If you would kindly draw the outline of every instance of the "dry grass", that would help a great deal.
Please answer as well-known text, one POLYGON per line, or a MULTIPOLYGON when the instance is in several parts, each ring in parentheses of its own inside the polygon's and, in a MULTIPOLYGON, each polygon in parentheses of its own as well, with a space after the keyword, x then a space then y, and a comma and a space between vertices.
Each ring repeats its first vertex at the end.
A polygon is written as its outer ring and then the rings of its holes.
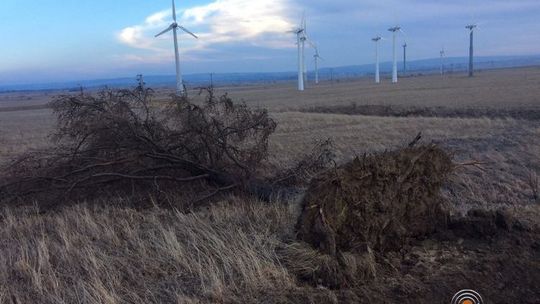
POLYGON ((0 303, 187 303, 234 302, 248 300, 251 295, 294 288, 295 280, 279 262, 275 250, 283 244, 282 240, 290 236, 294 220, 293 212, 282 206, 269 205, 232 198, 205 211, 195 214, 181 214, 156 208, 144 211, 113 207, 95 208, 80 206, 65 209, 57 214, 51 213, 42 216, 34 210, 3 210, 0 216, 0 238, 0 303))
POLYGON ((54 118, 49 110, 40 109, 42 110, 17 111, 5 112, 0 112, 0 162, 7 158, 12 157, 24 152, 46 146, 50 144, 48 136, 52 130, 55 122, 54 118))
MULTIPOLYGON (((482 247, 484 251, 466 250, 443 244, 417 248, 414 257, 424 259, 432 268, 435 283, 423 282, 398 272, 378 273, 378 280, 372 280, 376 272, 372 262, 353 260, 346 254, 343 261, 355 269, 366 269, 367 288, 350 291, 333 291, 304 285, 295 278, 310 279, 330 276, 337 266, 333 260, 300 243, 288 243, 294 237, 292 231, 298 211, 284 205, 268 204, 236 198, 230 198, 203 211, 193 214, 182 214, 157 208, 141 211, 117 206, 98 208, 81 205, 63 209, 57 213, 40 214, 36 209, 15 210, 5 209, 0 212, 0 303, 101 303, 105 304, 126 303, 337 303, 341 297, 349 298, 342 303, 357 303, 365 298, 377 302, 398 301, 401 288, 415 288, 414 294, 425 301, 447 302, 470 262, 475 260, 479 266, 494 267, 501 264, 493 261, 509 257, 483 257, 491 249, 482 247), (449 289, 437 294, 424 294, 421 290, 437 292, 443 287, 449 289), (362 298, 355 297, 356 291, 362 298)), ((522 214, 533 223, 537 222, 540 208, 529 206, 511 212, 522 214)), ((505 292, 498 289, 481 291, 488 292, 491 300, 505 292)), ((486 286, 498 280, 490 269, 489 276, 486 286)), ((399 261, 384 261, 390 267, 399 267, 399 261)), ((425 264, 418 264, 414 271, 425 272, 425 264)), ((517 287, 515 295, 509 297, 515 299, 520 296, 517 287)), ((533 290, 527 289, 521 293, 530 295, 533 290)), ((513 277, 503 279, 508 285, 513 277)), ((472 286, 477 282, 472 275, 472 286)), ((497 247, 497 252, 507 252, 497 247)), ((535 270, 529 268, 528 276, 535 270)))

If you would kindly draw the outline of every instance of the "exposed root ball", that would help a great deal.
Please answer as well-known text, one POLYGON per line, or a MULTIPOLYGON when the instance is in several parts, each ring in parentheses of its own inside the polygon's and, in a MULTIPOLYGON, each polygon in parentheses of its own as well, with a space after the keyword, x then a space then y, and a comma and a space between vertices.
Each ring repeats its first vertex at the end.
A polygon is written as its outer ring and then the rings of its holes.
POLYGON ((303 201, 303 210, 297 225, 299 239, 310 244, 324 253, 335 256, 340 252, 362 252, 367 247, 382 252, 399 249, 411 237, 423 237, 433 232, 439 227, 446 226, 448 215, 443 208, 439 189, 453 168, 451 157, 437 146, 422 146, 358 158, 347 164, 323 173, 313 180, 303 201))

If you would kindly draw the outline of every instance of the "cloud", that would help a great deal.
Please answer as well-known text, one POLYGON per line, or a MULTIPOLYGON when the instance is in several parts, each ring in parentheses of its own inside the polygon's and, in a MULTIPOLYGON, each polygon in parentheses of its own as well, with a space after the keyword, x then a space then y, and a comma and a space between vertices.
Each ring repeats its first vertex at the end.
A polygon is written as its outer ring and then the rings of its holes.
POLYGON ((158 51, 161 49, 156 46, 156 41, 152 39, 154 35, 150 35, 149 31, 155 31, 161 28, 166 26, 167 11, 163 11, 154 14, 147 17, 143 24, 127 27, 123 29, 118 33, 117 37, 120 42, 124 44, 133 48, 158 51))
MULTIPOLYGON (((178 10, 178 23, 194 32, 199 36, 199 41, 190 38, 181 39, 182 53, 193 59, 203 59, 198 54, 217 51, 219 45, 232 45, 266 48, 277 48, 294 47, 294 39, 286 32, 295 27, 288 15, 291 11, 291 5, 289 0, 216 0, 208 4, 189 8, 182 11, 178 10)), ((150 60, 156 62, 167 60, 172 56, 170 49, 171 37, 166 35, 154 39, 155 34, 166 28, 172 21, 171 10, 164 10, 148 16, 143 23, 124 28, 118 33, 117 38, 122 44, 141 51, 136 55, 130 54, 125 56, 125 60, 134 60, 141 61, 150 60)))

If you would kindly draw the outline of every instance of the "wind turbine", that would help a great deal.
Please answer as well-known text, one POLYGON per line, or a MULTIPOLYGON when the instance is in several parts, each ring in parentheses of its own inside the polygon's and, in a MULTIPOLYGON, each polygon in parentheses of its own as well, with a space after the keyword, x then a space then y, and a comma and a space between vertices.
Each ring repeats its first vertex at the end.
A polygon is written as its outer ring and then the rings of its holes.
POLYGON ((298 91, 304 91, 305 87, 304 86, 304 80, 305 66, 304 55, 305 43, 307 39, 305 31, 305 16, 303 16, 300 27, 289 32, 296 34, 297 38, 298 56, 298 91))
POLYGON ((407 71, 407 46, 408 46, 406 42, 404 42, 403 46, 402 44, 403 50, 403 72, 406 73, 407 71))
POLYGON ((375 83, 380 83, 380 76, 379 57, 379 41, 382 40, 382 37, 378 36, 374 38, 371 40, 375 42, 375 58, 376 62, 375 67, 375 83))
POLYGON ((154 37, 158 37, 172 30, 173 31, 174 45, 175 51, 176 73, 176 94, 181 96, 184 92, 184 88, 182 76, 180 68, 180 61, 177 34, 178 29, 180 29, 197 39, 199 38, 190 31, 185 28, 177 23, 175 3, 174 0, 172 0, 172 9, 173 23, 167 28, 154 37))
POLYGON ((445 53, 444 46, 440 52, 440 73, 442 77, 444 74, 444 61, 445 53))
POLYGON ((473 77, 474 75, 474 61, 473 63, 474 55, 474 29, 478 26, 475 24, 471 24, 466 26, 466 27, 470 32, 470 39, 469 58, 469 77, 473 77))
POLYGON ((315 43, 310 42, 310 43, 315 50, 314 58, 315 66, 315 83, 318 84, 319 84, 319 60, 325 60, 320 56, 318 48, 315 43))
POLYGON ((307 24, 305 16, 305 12, 304 11, 302 18, 302 27, 304 31, 303 30, 302 43, 302 56, 303 76, 304 86, 308 86, 308 78, 307 65, 305 59, 305 43, 307 42, 311 44, 311 42, 308 38, 307 29, 307 24))
POLYGON ((393 33, 393 64, 392 79, 392 83, 397 83, 398 81, 397 63, 396 44, 396 33, 399 32, 397 31, 402 32, 402 31, 400 26, 396 26, 389 29, 387 30, 393 33))

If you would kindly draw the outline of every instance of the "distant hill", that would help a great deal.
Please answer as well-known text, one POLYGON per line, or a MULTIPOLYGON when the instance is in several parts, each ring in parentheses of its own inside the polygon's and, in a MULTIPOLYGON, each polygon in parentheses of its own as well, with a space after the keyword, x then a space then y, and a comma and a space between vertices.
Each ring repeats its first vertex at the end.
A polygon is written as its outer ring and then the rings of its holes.
MULTIPOLYGON (((0 85, 0 92, 48 90, 78 90, 81 86, 90 89, 105 87, 119 88, 132 87, 136 85, 135 76, 127 78, 86 80, 67 82, 36 84, 6 85, 0 85)), ((213 74, 213 83, 217 86, 283 82, 296 80, 296 71, 269 73, 225 73, 213 74)), ((540 55, 533 56, 513 56, 475 57, 475 68, 480 70, 540 65, 540 55)), ((320 80, 355 78, 364 76, 373 75, 374 65, 370 64, 346 66, 320 69, 320 80)), ((410 61, 407 65, 407 73, 424 74, 437 73, 440 68, 440 58, 410 61)), ((445 59, 445 70, 449 73, 466 71, 468 66, 468 57, 452 57, 445 59)), ((148 86, 156 87, 175 86, 175 75, 159 76, 145 75, 144 80, 148 86)), ((211 82, 210 74, 190 74, 184 76, 185 81, 189 87, 208 86, 211 82)), ((384 74, 390 73, 392 68, 392 62, 382 62, 380 71, 384 74)), ((399 62, 399 69, 402 73, 403 62, 399 62)), ((309 71, 309 77, 313 78, 314 71, 309 71)))

